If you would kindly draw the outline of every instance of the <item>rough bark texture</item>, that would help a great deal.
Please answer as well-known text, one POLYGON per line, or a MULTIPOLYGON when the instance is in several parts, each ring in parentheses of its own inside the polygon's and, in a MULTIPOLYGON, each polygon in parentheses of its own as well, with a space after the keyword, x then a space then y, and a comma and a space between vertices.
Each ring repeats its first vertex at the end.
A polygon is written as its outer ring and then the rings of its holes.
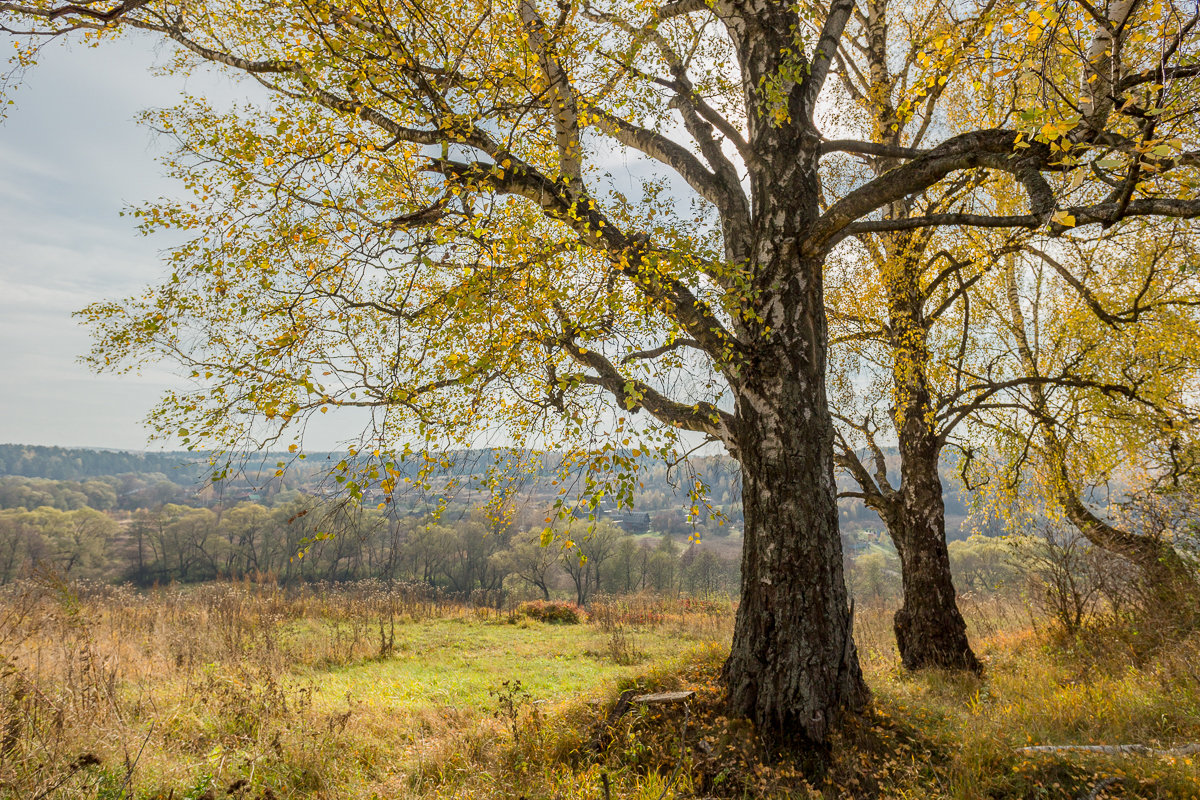
POLYGON ((745 525, 742 590, 731 650, 724 669, 730 714, 751 718, 763 739, 780 745, 825 744, 830 727, 843 712, 861 710, 868 697, 853 641, 853 627, 844 578, 833 469, 833 427, 824 383, 828 342, 822 279, 824 251, 810 242, 821 218, 819 165, 820 138, 812 122, 816 99, 834 48, 853 6, 844 0, 834 0, 822 34, 827 53, 814 59, 804 81, 787 89, 780 110, 768 108, 759 89, 779 79, 781 57, 794 47, 795 17, 790 7, 772 1, 727 8, 725 20, 736 43, 748 109, 748 140, 753 151, 749 179, 753 208, 753 230, 747 247, 749 287, 746 308, 755 310, 733 322, 745 347, 739 367, 728 374, 735 401, 730 449, 742 466, 745 525), (782 110, 791 123, 778 122, 782 110))
POLYGON ((780 744, 821 743, 841 712, 861 709, 868 696, 858 663, 843 573, 833 470, 833 438, 824 382, 825 320, 821 302, 820 270, 807 263, 794 273, 780 294, 769 343, 758 351, 757 368, 737 389, 737 441, 742 472, 745 533, 743 552, 743 585, 731 652, 725 668, 731 713, 752 718, 763 736, 780 744))
POLYGON ((928 375, 930 356, 927 343, 929 326, 925 316, 919 257, 908 250, 923 237, 906 236, 899 250, 902 284, 889 286, 889 309, 894 341, 893 385, 901 402, 895 417, 901 463, 901 484, 888 527, 901 561, 903 604, 894 616, 894 629, 902 662, 907 669, 936 668, 979 670, 980 665, 967 639, 965 622, 958 608, 946 541, 943 488, 938 468, 942 446, 941 433, 933 426, 936 415, 928 375))
POLYGON ((762 429, 746 426, 742 457, 743 493, 746 531, 743 552, 743 587, 731 653, 724 670, 732 713, 752 718, 764 735, 779 740, 824 741, 831 719, 840 709, 859 710, 867 698, 852 637, 852 622, 844 580, 830 462, 820 456, 831 447, 830 438, 799 411, 808 404, 794 403, 795 413, 761 420, 762 429))
POLYGON ((944 507, 938 461, 940 444, 926 426, 902 426, 900 438, 902 483, 898 489, 888 484, 880 452, 875 477, 871 476, 859 460, 851 454, 844 454, 840 462, 862 486, 864 502, 881 516, 901 560, 903 603, 893 619, 898 646, 903 666, 913 670, 927 668, 981 670, 981 665, 970 647, 965 622, 957 606, 945 536, 944 507))
POLYGON ((969 644, 965 622, 957 606, 945 536, 944 504, 938 466, 940 446, 923 421, 914 420, 912 425, 905 425, 900 438, 902 481, 896 524, 888 526, 901 561, 904 603, 894 616, 895 634, 903 665, 910 670, 930 667, 979 671, 981 666, 969 644))

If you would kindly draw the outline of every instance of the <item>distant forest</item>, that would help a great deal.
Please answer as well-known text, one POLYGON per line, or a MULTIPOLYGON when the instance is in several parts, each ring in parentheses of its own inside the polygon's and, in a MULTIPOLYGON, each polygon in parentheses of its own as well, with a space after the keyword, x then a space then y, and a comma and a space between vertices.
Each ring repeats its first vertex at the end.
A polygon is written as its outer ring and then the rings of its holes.
POLYGON ((266 454, 213 483, 207 458, 191 453, 146 454, 0 444, 0 583, 10 582, 45 568, 65 576, 140 584, 268 577, 283 582, 376 579, 424 582, 454 595, 520 593, 546 597, 560 594, 582 603, 598 592, 731 592, 737 587, 741 513, 738 477, 725 460, 696 459, 722 520, 688 518, 679 482, 696 476, 646 462, 635 510, 603 504, 594 509, 568 498, 580 521, 560 524, 563 541, 575 541, 574 547, 540 547, 545 521, 558 491, 551 484, 557 463, 523 481, 503 520, 481 511, 487 498, 468 478, 484 470, 491 453, 458 453, 452 471, 464 480, 454 493, 402 492, 382 508, 370 494, 361 506, 346 503, 327 479, 329 468, 344 456, 320 453, 299 462, 289 455, 266 454), (284 475, 275 474, 280 460, 292 460, 284 475))
MULTIPOLYGON (((182 452, 143 454, 129 452, 2 444, 0 448, 0 509, 49 507, 64 511, 87 507, 103 511, 153 509, 169 503, 195 507, 216 507, 249 500, 269 506, 292 501, 298 494, 329 498, 339 493, 337 485, 328 479, 330 470, 345 454, 315 452, 302 461, 287 453, 263 453, 235 466, 222 481, 210 481, 212 470, 205 454, 182 452), (278 465, 288 463, 282 475, 276 474, 278 465)), ((603 502, 597 510, 600 516, 619 517, 629 527, 645 521, 681 534, 699 528, 725 535, 741 525, 740 478, 733 462, 723 457, 693 458, 686 467, 673 468, 643 456, 640 464, 633 511, 603 502), (706 483, 711 507, 725 517, 725 525, 704 519, 686 521, 687 489, 698 477, 706 483)), ((494 458, 490 451, 460 451, 449 455, 449 471, 461 484, 451 491, 396 491, 393 511, 402 515, 423 515, 445 505, 471 507, 487 501, 478 481, 494 458)), ((550 455, 536 474, 520 477, 514 484, 517 505, 547 506, 559 495, 551 480, 558 477, 559 463, 550 455)), ((400 464, 405 475, 416 475, 415 463, 400 464)), ((367 492, 365 506, 384 499, 367 492)), ((584 502, 581 497, 567 497, 568 507, 584 502)))
MULTIPOLYGON (((261 454, 244 466, 244 473, 213 486, 206 482, 211 472, 206 455, 190 452, 142 453, 9 444, 0 444, 0 509, 47 506, 66 511, 87 506, 98 510, 152 508, 169 502, 198 508, 249 499, 271 505, 279 495, 328 493, 324 481, 328 468, 343 456, 333 453, 313 453, 304 461, 296 461, 289 453, 261 454), (291 461, 283 477, 274 476, 277 462, 291 461), (18 482, 9 478, 45 479, 18 482)), ((682 532, 686 493, 679 486, 689 478, 682 467, 668 469, 664 464, 643 457, 634 498, 634 511, 659 517, 659 523, 682 532)), ((723 455, 694 458, 689 466, 708 485, 710 501, 735 528, 741 525, 740 478, 734 462, 723 455)), ((951 466, 943 469, 948 538, 962 539, 971 533, 969 495, 958 488, 960 481, 951 466)), ((840 502, 842 525, 854 530, 884 530, 875 513, 853 498, 840 502)), ((406 510, 418 513, 435 507, 436 497, 399 498, 406 510)), ((528 500, 548 497, 543 474, 524 484, 528 500)), ((469 472, 484 464, 478 453, 462 453, 456 463, 458 471, 469 472)), ((700 528, 721 528, 698 520, 700 528)), ((889 453, 889 461, 899 462, 894 453, 889 453)))
MULTIPOLYGON (((328 471, 342 456, 312 453, 277 476, 277 462, 292 456, 267 454, 224 480, 213 482, 207 458, 193 453, 134 453, 0 444, 0 584, 15 580, 41 568, 76 577, 141 584, 267 577, 285 582, 374 578, 424 582, 454 594, 521 592, 537 596, 563 595, 582 603, 597 592, 732 592, 738 584, 742 517, 739 477, 733 462, 723 456, 694 458, 686 469, 644 459, 632 510, 604 503, 593 509, 579 497, 567 499, 578 521, 559 525, 562 539, 576 542, 572 548, 538 546, 558 490, 552 486, 556 463, 521 482, 505 519, 496 519, 482 510, 488 497, 465 480, 453 494, 408 492, 382 507, 369 493, 361 506, 349 504, 327 482, 328 471), (707 485, 710 504, 721 518, 691 517, 686 489, 697 477, 707 485)), ((863 561, 867 583, 877 594, 894 572, 894 552, 877 516, 856 499, 841 503, 841 523, 849 557, 863 561)), ((967 497, 953 491, 945 497, 951 539, 965 539, 970 530, 967 497)), ((492 454, 459 452, 451 470, 461 477, 483 472, 492 454)))
POLYGON ((92 478, 130 473, 160 473, 181 484, 197 482, 206 471, 203 457, 190 453, 175 452, 155 453, 139 453, 117 450, 100 450, 9 444, 0 444, 0 476, 15 476, 78 481, 92 478))

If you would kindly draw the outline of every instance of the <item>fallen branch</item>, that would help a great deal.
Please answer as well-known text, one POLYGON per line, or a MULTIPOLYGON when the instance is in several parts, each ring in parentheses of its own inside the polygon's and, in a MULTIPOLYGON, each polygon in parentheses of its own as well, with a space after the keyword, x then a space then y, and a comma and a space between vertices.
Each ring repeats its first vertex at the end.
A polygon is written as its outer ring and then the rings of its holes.
POLYGON ((657 704, 672 703, 686 700, 692 697, 696 693, 693 691, 676 691, 674 692, 666 692, 638 695, 631 698, 630 702, 634 704, 652 705, 657 704))
POLYGON ((1018 748, 1016 752, 1025 754, 1040 753, 1078 752, 1111 755, 1145 755, 1168 756, 1186 756, 1200 753, 1200 743, 1193 743, 1172 748, 1158 749, 1140 744, 1098 745, 1047 745, 1029 746, 1018 748))

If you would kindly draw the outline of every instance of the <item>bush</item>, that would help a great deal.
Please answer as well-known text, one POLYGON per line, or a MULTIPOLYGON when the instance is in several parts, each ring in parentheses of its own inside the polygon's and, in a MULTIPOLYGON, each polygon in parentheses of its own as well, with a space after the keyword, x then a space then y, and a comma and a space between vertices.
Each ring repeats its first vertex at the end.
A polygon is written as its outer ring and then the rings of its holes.
POLYGON ((1029 598, 1038 610, 1055 621, 1068 636, 1074 636, 1083 628, 1093 624, 1103 612, 1120 613, 1128 598, 1132 577, 1129 563, 1092 545, 1074 527, 1047 522, 1033 532, 1010 540, 1016 562, 1025 572, 1029 598))
POLYGON ((518 607, 516 612, 518 616, 524 617, 552 624, 578 624, 582 622, 585 616, 584 611, 578 606, 572 603, 559 601, 539 601, 522 602, 518 607))
POLYGON ((665 618, 664 610, 668 605, 668 601, 653 595, 597 595, 589 605, 589 623, 595 624, 607 632, 622 625, 643 626, 661 625, 665 618))

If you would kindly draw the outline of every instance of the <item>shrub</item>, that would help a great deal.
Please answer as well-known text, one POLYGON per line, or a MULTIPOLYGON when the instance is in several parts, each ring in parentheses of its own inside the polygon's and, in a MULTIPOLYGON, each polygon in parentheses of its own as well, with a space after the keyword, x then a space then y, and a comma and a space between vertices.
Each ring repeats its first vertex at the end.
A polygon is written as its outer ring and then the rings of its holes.
POLYGON ((1046 616, 1054 620, 1068 636, 1074 636, 1083 628, 1093 623, 1104 611, 1119 611, 1127 599, 1131 577, 1128 563, 1092 545, 1072 527, 1048 522, 1033 532, 1010 540, 1017 564, 1022 567, 1026 577, 1029 600, 1046 616))
POLYGON ((560 601, 547 601, 540 600, 520 603, 516 615, 552 624, 578 624, 582 622, 585 616, 584 611, 578 606, 572 603, 560 601))

